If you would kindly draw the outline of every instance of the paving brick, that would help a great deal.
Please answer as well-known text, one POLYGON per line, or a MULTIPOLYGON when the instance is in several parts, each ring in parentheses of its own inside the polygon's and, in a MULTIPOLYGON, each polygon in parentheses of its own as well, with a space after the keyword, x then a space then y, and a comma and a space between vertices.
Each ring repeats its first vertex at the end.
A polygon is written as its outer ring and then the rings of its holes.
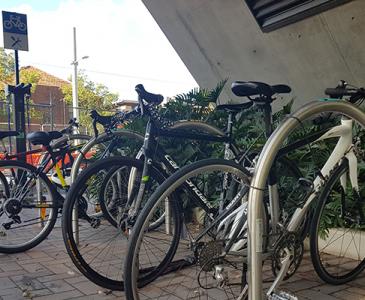
POLYGON ((364 300, 364 296, 360 294, 352 293, 348 291, 344 290, 337 292, 331 295, 339 299, 350 300, 348 299, 355 300, 364 300))
POLYGON ((359 294, 364 296, 363 298, 365 298, 365 289, 364 285, 362 288, 356 287, 351 287, 346 289, 346 291, 357 294, 359 294))
POLYGON ((73 283, 72 286, 73 286, 78 290, 84 294, 87 295, 97 294, 100 292, 98 291, 103 291, 103 288, 89 281, 82 281, 84 282, 73 283))
POLYGON ((56 281, 45 282, 43 283, 45 287, 46 287, 50 290, 55 293, 62 293, 60 292, 71 291, 75 289, 73 287, 63 280, 54 280, 56 281))
MULTIPOLYGON (((99 294, 95 294, 97 295, 90 295, 74 298, 71 299, 74 300, 90 300, 88 299, 95 300, 110 300, 115 299, 115 297, 111 295, 99 294)), ((118 299, 123 300, 125 299, 124 295, 123 297, 118 297, 118 299)))
POLYGON ((46 258, 51 257, 44 251, 33 249, 31 249, 31 250, 27 252, 28 256, 30 256, 32 258, 42 258, 46 257, 48 257, 46 258))
POLYGON ((21 265, 15 262, 6 262, 8 263, 4 263, 0 264, 0 270, 5 271, 3 272, 12 271, 21 270, 23 269, 21 265))
POLYGON ((43 287, 45 286, 41 283, 35 278, 31 276, 25 275, 21 275, 23 276, 15 276, 11 278, 13 282, 15 282, 18 287, 27 289, 28 290, 37 290, 45 288, 43 287))
POLYGON ((69 272, 70 270, 71 269, 63 264, 54 264, 50 265, 45 263, 41 264, 43 265, 52 272, 56 274, 60 274, 69 272))
POLYGON ((2 287, 0 289, 0 296, 10 295, 14 294, 14 287, 10 288, 2 287))
POLYGON ((15 283, 8 278, 0 278, 0 285, 1 289, 5 289, 9 288, 16 287, 15 283))
POLYGON ((9 289, 3 289, 5 290, 0 289, 0 294, 2 298, 2 299, 11 300, 9 299, 14 300, 20 299, 24 300, 23 293, 23 292, 21 289, 17 288, 13 288, 9 289))
POLYGON ((344 284, 346 285, 334 285, 322 284, 322 285, 315 287, 312 288, 312 290, 318 291, 324 294, 331 294, 336 292, 339 291, 347 289, 347 288, 351 286, 344 284))
POLYGON ((28 264, 22 264, 22 266, 26 271, 31 273, 43 271, 47 271, 47 269, 42 265, 38 263, 32 263, 28 264))
POLYGON ((24 269, 20 269, 22 270, 10 271, 5 272, 1 271, 0 274, 0 278, 7 278, 11 276, 21 275, 25 273, 26 273, 24 269))
POLYGON ((78 277, 76 274, 76 277, 69 278, 65 278, 64 280, 69 283, 72 284, 82 282, 88 281, 88 280, 85 276, 81 275, 82 276, 78 275, 78 277))
POLYGON ((43 296, 34 298, 34 299, 39 300, 57 300, 70 299, 78 297, 83 296, 80 291, 75 290, 71 290, 71 291, 62 292, 60 293, 52 294, 52 296, 46 295, 48 296, 43 296))
POLYGON ((313 281, 306 280, 302 279, 304 280, 301 280, 285 284, 285 288, 291 291, 295 292, 297 291, 309 289, 316 286, 318 286, 322 283, 313 281))
POLYGON ((331 300, 335 300, 337 299, 333 296, 329 295, 316 291, 308 289, 309 290, 304 290, 296 293, 295 296, 296 296, 300 299, 304 298, 309 299, 331 300))
POLYGON ((17 263, 23 265, 23 264, 36 263, 47 262, 55 260, 51 257, 39 257, 37 258, 25 258, 24 260, 20 258, 17 261, 17 263))
POLYGON ((53 274, 37 278, 41 282, 49 282, 62 279, 71 278, 75 276, 76 275, 72 275, 69 273, 65 273, 61 274, 53 274))

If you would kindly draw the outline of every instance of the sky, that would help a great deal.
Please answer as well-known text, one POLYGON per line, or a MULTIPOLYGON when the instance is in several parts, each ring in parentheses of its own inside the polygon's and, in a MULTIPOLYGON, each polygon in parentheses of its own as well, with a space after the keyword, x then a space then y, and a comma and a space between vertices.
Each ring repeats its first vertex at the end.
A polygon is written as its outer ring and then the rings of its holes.
MULTIPOLYGON (((19 51, 20 66, 32 65, 60 78, 69 80, 73 70, 73 27, 76 27, 78 68, 95 82, 104 84, 113 92, 118 93, 120 99, 132 100, 137 98, 134 88, 136 84, 142 83, 148 91, 161 94, 167 97, 186 92, 197 86, 197 84, 153 18, 140 0, 1 0, 1 10, 22 13, 27 15, 28 30, 29 52, 19 51), (80 58, 88 55, 87 59, 80 58)), ((1 47, 3 42, 1 38, 1 47)))

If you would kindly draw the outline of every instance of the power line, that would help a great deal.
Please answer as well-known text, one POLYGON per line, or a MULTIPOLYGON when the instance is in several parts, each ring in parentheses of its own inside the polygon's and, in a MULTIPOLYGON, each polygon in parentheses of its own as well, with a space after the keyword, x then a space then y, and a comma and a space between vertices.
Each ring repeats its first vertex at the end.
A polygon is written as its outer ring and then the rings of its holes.
MULTIPOLYGON (((188 82, 176 81, 165 79, 159 79, 141 76, 136 75, 132 75, 116 73, 103 71, 80 68, 82 70, 87 72, 92 73, 107 75, 112 76, 125 78, 136 79, 146 80, 158 82, 176 84, 191 84, 188 82)), ((52 67, 64 69, 70 69, 67 67, 58 65, 48 64, 35 62, 31 62, 29 63, 34 64, 52 67)))

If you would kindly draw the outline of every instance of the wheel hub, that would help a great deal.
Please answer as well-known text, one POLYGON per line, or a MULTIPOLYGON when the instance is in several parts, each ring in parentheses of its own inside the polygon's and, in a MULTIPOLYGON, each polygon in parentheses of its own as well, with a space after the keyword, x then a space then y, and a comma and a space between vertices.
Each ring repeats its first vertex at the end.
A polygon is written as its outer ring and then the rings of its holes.
POLYGON ((11 216, 19 214, 22 209, 22 206, 19 200, 13 198, 9 198, 11 199, 6 200, 3 205, 4 209, 4 210, 7 214, 11 216))
POLYGON ((198 251, 198 263, 202 270, 206 272, 212 271, 215 265, 219 264, 220 258, 221 255, 224 249, 223 245, 224 247, 223 241, 210 241, 201 246, 201 247, 198 251))

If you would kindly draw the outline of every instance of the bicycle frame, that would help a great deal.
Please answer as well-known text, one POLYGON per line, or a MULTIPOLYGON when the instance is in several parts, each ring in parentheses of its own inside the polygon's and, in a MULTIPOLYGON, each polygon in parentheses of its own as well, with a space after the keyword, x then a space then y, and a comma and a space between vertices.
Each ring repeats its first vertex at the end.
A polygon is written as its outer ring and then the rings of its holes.
MULTIPOLYGON (((141 205, 146 183, 148 182, 149 174, 149 168, 153 161, 153 155, 151 155, 151 149, 156 148, 155 139, 157 137, 171 137, 200 140, 204 140, 214 142, 225 142, 225 157, 228 157, 231 150, 236 155, 238 155, 238 148, 232 142, 230 137, 232 132, 232 117, 230 117, 228 124, 228 131, 227 135, 196 134, 184 132, 177 129, 169 130, 157 128, 150 119, 147 125, 144 142, 142 147, 136 157, 138 159, 144 158, 144 165, 142 175, 142 181, 139 187, 137 199, 130 199, 130 216, 136 216, 141 205)), ((192 196, 193 200, 200 204, 206 212, 211 212, 212 207, 208 200, 200 190, 190 181, 186 181, 184 187, 188 192, 190 196, 192 196)), ((180 168, 178 164, 168 155, 159 149, 158 157, 158 161, 162 163, 168 171, 167 173, 171 174, 180 168)), ((133 171, 129 179, 128 191, 129 197, 133 188, 136 175, 133 171)), ((222 134, 218 130, 216 134, 222 134)), ((194 121, 190 123, 194 126, 194 121)), ((168 206, 166 211, 169 211, 168 206)))
MULTIPOLYGON (((365 128, 365 114, 356 107, 344 101, 330 101, 326 102, 312 102, 306 105, 296 112, 273 133, 267 142, 260 156, 254 176, 252 180, 249 194, 248 207, 248 266, 249 300, 263 299, 262 288, 262 219, 261 210, 265 183, 272 165, 279 150, 288 135, 303 121, 314 115, 328 111, 341 113, 353 119, 365 128)), ((336 136, 340 138, 335 148, 330 157, 321 171, 323 175, 328 175, 335 165, 345 158, 349 160, 349 169, 351 183, 354 189, 358 189, 358 185, 356 179, 357 165, 352 146, 352 135, 350 129, 352 122, 351 120, 342 120, 341 125, 335 127, 318 140, 322 140, 336 136)), ((314 180, 314 190, 307 199, 303 207, 296 210, 289 223, 288 230, 295 231, 298 227, 315 196, 315 192, 320 186, 322 182, 320 178, 314 180)), ((288 256, 283 259, 281 269, 276 279, 268 291, 267 296, 274 292, 284 277, 291 262, 290 258, 290 249, 284 248, 288 256)), ((344 184, 343 179, 340 183, 344 184)))

